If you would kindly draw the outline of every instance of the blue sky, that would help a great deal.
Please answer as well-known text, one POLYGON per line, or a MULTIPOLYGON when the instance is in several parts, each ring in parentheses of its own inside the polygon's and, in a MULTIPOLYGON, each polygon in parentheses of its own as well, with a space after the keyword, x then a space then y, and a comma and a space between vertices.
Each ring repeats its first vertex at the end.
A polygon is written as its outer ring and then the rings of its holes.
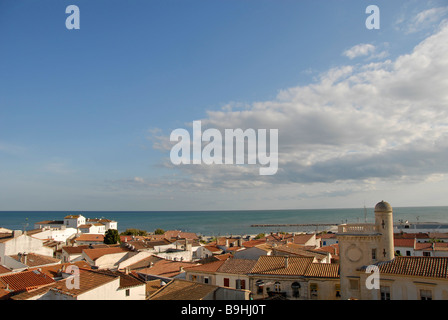
MULTIPOLYGON (((405 99, 401 102, 395 98, 419 92, 396 84, 406 82, 406 56, 414 52, 417 45, 431 47, 430 36, 443 37, 443 24, 447 16, 446 1, 267 1, 262 0, 232 1, 101 1, 42 1, 4 0, 0 7, 0 210, 182 210, 349 207, 361 207, 365 201, 373 205, 384 198, 394 205, 447 205, 440 190, 447 185, 445 177, 447 166, 440 162, 444 154, 434 156, 429 163, 416 161, 409 164, 409 155, 426 135, 423 126, 420 137, 407 135, 414 122, 404 110, 391 126, 406 123, 389 138, 355 132, 386 116, 367 103, 360 116, 350 120, 354 127, 346 132, 345 114, 338 104, 336 89, 366 74, 364 70, 372 70, 363 83, 376 89, 348 97, 348 105, 383 99, 385 94, 377 97, 381 84, 396 76, 389 88, 398 88, 382 102, 392 110, 419 108, 405 99), (171 131, 200 119, 213 126, 278 127, 280 134, 280 172, 274 177, 261 177, 241 171, 238 167, 171 166, 167 160, 169 149, 166 143, 171 131), (328 111, 314 107, 312 118, 308 118, 311 98, 305 95, 311 87, 325 100, 320 107, 333 106, 335 131, 342 135, 331 133, 322 117, 328 111), (65 29, 65 8, 73 3, 80 8, 80 30, 65 29), (289 123, 272 122, 267 113, 257 114, 257 102, 268 110, 296 120, 297 126, 315 128, 302 132, 289 123), (365 8, 371 3, 380 7, 380 30, 367 30, 365 8), (329 89, 323 83, 339 72, 343 75, 332 82, 329 89), (308 136, 306 143, 297 145, 291 140, 308 136), (250 112, 244 117, 238 116, 238 107, 250 112), (363 168, 371 161, 382 166, 363 168), (388 79, 374 81, 390 71, 388 79), (266 114, 266 122, 253 122, 266 114), (344 179, 342 172, 351 168, 344 179), (393 158, 398 152, 404 158, 393 158), (295 164, 292 159, 304 160, 295 164)), ((433 87, 421 92, 421 97, 432 97, 434 101, 424 102, 439 120, 445 114, 438 107, 446 102, 446 84, 442 81, 438 92, 433 87)), ((443 143, 446 123, 437 123, 431 142, 443 143)), ((428 126, 433 125, 432 118, 427 117, 428 126)), ((420 151, 434 154, 433 149, 420 151)), ((436 70, 444 71, 443 64, 436 70)))

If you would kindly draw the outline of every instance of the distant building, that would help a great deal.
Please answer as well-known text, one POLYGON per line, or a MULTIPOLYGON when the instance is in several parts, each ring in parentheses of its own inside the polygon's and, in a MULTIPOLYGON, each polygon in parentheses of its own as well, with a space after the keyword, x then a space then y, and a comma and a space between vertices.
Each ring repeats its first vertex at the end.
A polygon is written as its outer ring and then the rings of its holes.
POLYGON ((85 224, 86 223, 86 219, 84 216, 80 215, 69 215, 64 218, 64 225, 68 228, 73 228, 77 229, 80 226, 85 224))

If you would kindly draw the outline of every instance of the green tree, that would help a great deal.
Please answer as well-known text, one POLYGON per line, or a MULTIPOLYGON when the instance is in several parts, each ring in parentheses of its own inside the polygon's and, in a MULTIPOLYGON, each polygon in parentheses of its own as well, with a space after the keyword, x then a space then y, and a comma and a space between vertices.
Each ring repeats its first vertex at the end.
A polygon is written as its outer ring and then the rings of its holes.
POLYGON ((130 228, 132 229, 126 229, 126 231, 122 232, 121 235, 126 235, 141 236, 145 236, 147 235, 147 231, 138 229, 130 228))
POLYGON ((154 233, 155 234, 160 234, 158 235, 163 234, 165 233, 165 230, 159 228, 155 230, 154 233))
POLYGON ((261 238, 265 237, 265 233, 260 233, 253 239, 261 239, 261 238))
POLYGON ((118 231, 115 229, 110 229, 106 231, 104 239, 104 243, 107 244, 116 244, 120 242, 120 237, 118 231))

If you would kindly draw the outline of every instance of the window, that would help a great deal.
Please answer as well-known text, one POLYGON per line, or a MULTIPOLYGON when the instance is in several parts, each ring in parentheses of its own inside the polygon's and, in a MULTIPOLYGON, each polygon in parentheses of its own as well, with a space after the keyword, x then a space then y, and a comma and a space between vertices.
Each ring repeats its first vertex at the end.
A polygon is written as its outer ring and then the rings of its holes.
POLYGON ((374 250, 373 248, 371 252, 372 256, 372 260, 376 260, 377 252, 376 248, 374 250))
POLYGON ((291 284, 292 292, 292 296, 295 298, 299 298, 300 296, 300 290, 301 286, 300 283, 296 282, 295 282, 291 284))
POLYGON ((209 277, 204 277, 204 283, 207 284, 209 283, 209 277))
POLYGON ((236 282, 236 289, 245 289, 245 280, 238 279, 234 282, 236 282))
POLYGON ((311 283, 310 286, 310 298, 313 299, 317 299, 318 297, 318 285, 314 283, 311 283))
POLYGON ((407 250, 409 251, 406 251, 406 256, 411 256, 411 251, 407 250))
POLYGON ((263 294, 263 280, 257 280, 255 284, 257 288, 257 294, 263 294))
POLYGON ((430 257, 431 255, 431 253, 429 252, 423 252, 423 256, 426 257, 430 257))
POLYGON ((191 275, 191 281, 196 281, 197 280, 197 276, 195 275, 191 275))
POLYGON ((388 286, 381 286, 380 289, 380 296, 381 300, 390 300, 390 287, 388 286))
POLYGON ((128 297, 130 296, 130 289, 126 289, 125 293, 127 298, 128 297))
POLYGON ((335 290, 336 294, 335 296, 338 298, 342 297, 341 296, 340 289, 341 291, 340 286, 340 284, 336 284, 335 286, 335 290))
POLYGON ((349 282, 351 291, 352 290, 358 290, 359 288, 359 280, 355 279, 350 279, 349 282))
POLYGON ((229 287, 229 278, 224 278, 224 285, 225 287, 229 287))
POLYGON ((279 292, 281 291, 281 287, 280 282, 275 282, 274 286, 274 290, 275 292, 279 292))
POLYGON ((432 291, 430 290, 420 290, 420 299, 423 300, 432 300, 432 291))

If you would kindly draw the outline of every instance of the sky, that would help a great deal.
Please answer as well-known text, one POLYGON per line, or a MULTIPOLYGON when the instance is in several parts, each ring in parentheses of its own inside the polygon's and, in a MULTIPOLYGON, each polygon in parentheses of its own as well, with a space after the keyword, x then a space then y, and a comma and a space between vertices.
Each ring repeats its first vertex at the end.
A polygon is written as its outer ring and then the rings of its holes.
POLYGON ((0 210, 121 210, 204 210, 350 208, 371 207, 383 199, 393 206, 447 206, 448 174, 448 7, 447 1, 407 1, 207 0, 70 0, 2 0, 0 4, 0 210), (192 121, 201 121, 203 128, 228 129, 278 129, 278 169, 275 175, 259 175, 259 165, 173 164, 170 157, 172 131, 181 127, 191 132, 192 121), (379 8, 379 29, 368 29, 366 8, 373 4, 379 8), (66 7, 76 5, 79 9, 79 29, 68 29, 66 7))

